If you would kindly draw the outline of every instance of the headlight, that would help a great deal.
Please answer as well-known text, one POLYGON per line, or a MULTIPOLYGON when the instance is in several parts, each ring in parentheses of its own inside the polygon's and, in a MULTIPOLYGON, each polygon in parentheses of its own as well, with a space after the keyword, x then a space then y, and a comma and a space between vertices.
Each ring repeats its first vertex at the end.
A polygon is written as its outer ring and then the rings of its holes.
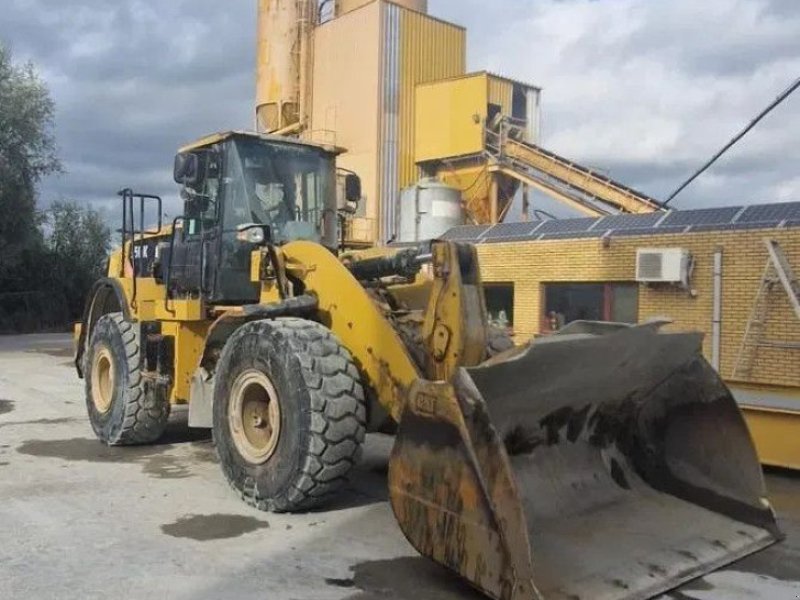
POLYGON ((237 240, 254 245, 262 245, 266 240, 266 235, 264 227, 255 225, 244 228, 237 232, 237 240))

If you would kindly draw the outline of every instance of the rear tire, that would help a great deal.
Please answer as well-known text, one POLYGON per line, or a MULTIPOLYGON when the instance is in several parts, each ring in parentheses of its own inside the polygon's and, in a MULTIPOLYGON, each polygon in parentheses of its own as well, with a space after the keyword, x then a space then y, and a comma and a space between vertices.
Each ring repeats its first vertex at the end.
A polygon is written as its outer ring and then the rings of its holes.
POLYGON ((170 411, 170 405, 165 395, 155 386, 147 385, 141 373, 142 359, 137 326, 126 321, 121 313, 111 313, 100 317, 93 329, 85 363, 86 370, 85 383, 87 410, 92 427, 98 438, 110 446, 137 445, 154 443, 162 436, 166 428, 170 411))
POLYGON ((247 503, 261 510, 277 512, 304 511, 318 506, 345 484, 347 475, 359 458, 365 435, 366 407, 358 370, 350 354, 326 327, 312 321, 290 318, 246 323, 228 340, 218 364, 214 397, 214 437, 223 472, 231 485, 247 503))

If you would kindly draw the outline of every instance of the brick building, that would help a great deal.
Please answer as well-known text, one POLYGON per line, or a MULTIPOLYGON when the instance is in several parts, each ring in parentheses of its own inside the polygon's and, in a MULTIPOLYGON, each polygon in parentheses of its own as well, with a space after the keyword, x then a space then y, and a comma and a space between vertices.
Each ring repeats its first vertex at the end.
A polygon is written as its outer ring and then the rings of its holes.
POLYGON ((640 323, 659 316, 674 319, 673 329, 702 331, 705 335, 704 352, 731 386, 743 406, 764 462, 800 469, 800 321, 784 288, 777 283, 765 297, 766 328, 758 346, 746 345, 751 351, 748 369, 739 368, 746 329, 753 313, 769 256, 764 240, 776 240, 796 272, 800 272, 800 203, 794 203, 635 215, 618 215, 597 219, 578 219, 459 228, 448 233, 446 237, 477 243, 487 292, 487 307, 493 320, 511 327, 518 343, 534 335, 545 334, 575 319, 594 319, 640 323), (637 282, 637 249, 666 248, 689 250, 692 266, 688 285, 645 284, 637 282), (719 305, 718 352, 714 351, 715 296, 719 305), (722 262, 717 277, 719 294, 715 294, 715 255, 722 262))

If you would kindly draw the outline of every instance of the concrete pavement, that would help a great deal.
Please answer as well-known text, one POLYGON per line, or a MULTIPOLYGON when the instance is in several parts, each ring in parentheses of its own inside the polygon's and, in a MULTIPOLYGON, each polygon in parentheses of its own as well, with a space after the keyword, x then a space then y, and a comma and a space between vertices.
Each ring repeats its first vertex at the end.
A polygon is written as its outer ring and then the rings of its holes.
MULTIPOLYGON (((393 518, 386 497, 386 467, 391 438, 369 435, 365 458, 346 493, 326 511, 302 515, 262 514, 242 504, 224 481, 208 436, 185 428, 185 413, 177 412, 165 441, 154 447, 109 449, 95 440, 85 415, 82 382, 74 376, 69 336, 45 335, 0 338, 0 595, 0 599, 139 599, 155 597, 180 599, 359 600, 478 600, 482 598, 457 578, 417 555, 404 539, 393 518)), ((784 473, 769 473, 768 483, 788 540, 671 594, 667 598, 700 600, 766 598, 772 600, 800 599, 800 477, 784 473)))

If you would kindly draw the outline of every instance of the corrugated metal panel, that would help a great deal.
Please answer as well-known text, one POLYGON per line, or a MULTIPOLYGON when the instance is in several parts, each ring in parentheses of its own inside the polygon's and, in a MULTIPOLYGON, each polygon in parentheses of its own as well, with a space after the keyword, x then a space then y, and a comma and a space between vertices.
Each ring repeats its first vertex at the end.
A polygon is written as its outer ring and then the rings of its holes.
POLYGON ((401 189, 416 182, 419 178, 415 155, 415 93, 417 83, 428 82, 463 74, 466 62, 466 34, 463 28, 430 17, 387 2, 382 2, 382 39, 384 46, 381 53, 382 73, 381 101, 382 105, 381 148, 381 200, 380 239, 385 242, 396 234, 399 197, 401 189))
POLYGON ((396 232, 397 206, 399 199, 399 138, 398 134, 400 91, 400 36, 401 8, 393 4, 382 3, 382 63, 383 83, 381 95, 382 117, 380 153, 380 188, 379 193, 381 206, 380 225, 380 242, 387 243, 396 232))
POLYGON ((399 114, 400 118, 400 165, 399 184, 401 188, 413 183, 420 177, 415 162, 415 97, 417 84, 433 81, 464 74, 466 70, 466 33, 463 28, 431 18, 425 15, 407 10, 401 10, 401 78, 399 114))
POLYGON ((504 115, 512 115, 514 84, 508 80, 489 75, 488 78, 488 94, 489 102, 500 106, 504 115))

